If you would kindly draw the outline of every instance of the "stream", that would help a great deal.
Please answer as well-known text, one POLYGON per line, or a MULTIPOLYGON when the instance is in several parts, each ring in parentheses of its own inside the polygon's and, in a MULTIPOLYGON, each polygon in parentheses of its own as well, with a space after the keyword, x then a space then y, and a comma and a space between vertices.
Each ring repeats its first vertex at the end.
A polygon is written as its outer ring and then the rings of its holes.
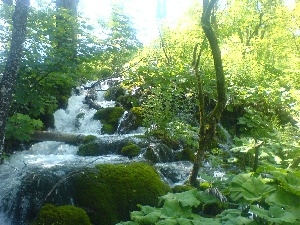
MULTIPOLYGON (((59 109, 54 113, 55 123, 55 128, 49 131, 66 132, 76 134, 89 134, 94 135, 112 145, 111 154, 99 156, 90 156, 86 157, 75 155, 79 147, 61 142, 50 141, 38 142, 21 151, 17 151, 10 157, 0 167, 0 225, 28 225, 30 219, 34 218, 35 214, 42 205, 47 200, 63 204, 73 204, 72 197, 68 192, 72 189, 68 185, 68 178, 82 169, 88 167, 92 168, 95 164, 106 163, 121 163, 135 161, 144 161, 142 154, 132 159, 114 153, 113 143, 128 137, 132 137, 137 134, 143 134, 144 130, 140 128, 130 134, 118 135, 105 135, 101 134, 101 128, 102 124, 98 121, 92 119, 96 110, 90 108, 84 101, 87 90, 80 88, 76 95, 75 93, 69 98, 67 109, 59 109), (82 114, 80 118, 76 116, 82 114)), ((192 166, 191 162, 181 161, 182 162, 158 163, 154 165, 161 176, 161 178, 171 186, 178 184, 182 184, 187 178, 192 166)), ((98 88, 96 103, 102 107, 110 107, 115 106, 115 101, 104 101, 104 94, 109 86, 106 82, 102 82, 98 88)), ((92 85, 89 83, 84 86, 92 85)))

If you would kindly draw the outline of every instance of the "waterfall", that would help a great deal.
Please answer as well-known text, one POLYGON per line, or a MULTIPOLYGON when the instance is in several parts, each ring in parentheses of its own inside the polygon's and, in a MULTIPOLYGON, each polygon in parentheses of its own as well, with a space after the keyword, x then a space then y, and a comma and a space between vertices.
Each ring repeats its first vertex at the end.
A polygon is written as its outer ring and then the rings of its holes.
MULTIPOLYGON (((143 160, 139 157, 132 159, 114 153, 114 149, 110 150, 110 154, 95 157, 93 156, 85 157, 76 155, 78 147, 61 142, 49 141, 44 141, 32 145, 29 149, 19 152, 15 152, 12 156, 5 160, 3 165, 0 165, 0 225, 28 225, 45 201, 61 204, 73 204, 72 197, 72 188, 67 181, 75 174, 86 168, 93 168, 95 164, 104 163, 118 163, 143 160)), ((79 134, 91 134, 97 136, 103 147, 108 148, 116 148, 117 143, 131 135, 101 135, 101 129, 102 125, 99 121, 92 119, 96 110, 91 108, 85 103, 86 99, 86 95, 93 83, 86 83, 85 88, 81 88, 69 98, 67 108, 58 110, 54 113, 55 123, 55 127, 53 131, 65 132, 79 134)), ((191 163, 177 164, 172 163, 169 167, 167 164, 157 164, 156 169, 166 171, 168 167, 169 172, 161 172, 162 177, 167 177, 171 170, 179 171, 177 176, 175 172, 172 172, 173 179, 166 179, 169 184, 181 183, 188 177, 187 172, 191 167, 191 163)), ((103 108, 116 106, 114 101, 104 101, 105 91, 108 87, 108 82, 99 83, 93 103, 103 108)), ((145 132, 142 128, 135 132, 145 132)))

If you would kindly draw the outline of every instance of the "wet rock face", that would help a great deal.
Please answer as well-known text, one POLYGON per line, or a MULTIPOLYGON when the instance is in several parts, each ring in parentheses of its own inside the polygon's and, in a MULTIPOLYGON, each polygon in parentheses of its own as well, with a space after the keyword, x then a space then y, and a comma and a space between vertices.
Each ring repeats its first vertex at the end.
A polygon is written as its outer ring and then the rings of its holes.
POLYGON ((119 124, 117 131, 118 134, 127 134, 137 129, 142 126, 143 115, 141 114, 143 113, 141 107, 133 107, 130 111, 125 114, 119 124))
MULTIPOLYGON (((12 193, 8 192, 5 198, 2 198, 1 205, 1 209, 11 220, 10 225, 26 225, 30 224, 35 220, 43 206, 50 204, 57 207, 59 206, 72 205, 84 209, 87 213, 92 223, 96 225, 106 224, 107 225, 114 224, 123 220, 128 220, 130 211, 137 210, 137 204, 157 205, 158 197, 170 191, 169 186, 165 184, 152 166, 144 163, 125 163, 120 164, 100 164, 95 167, 77 167, 72 169, 59 166, 51 168, 26 171, 27 174, 19 181, 20 185, 12 193)), ((47 215, 43 214, 43 220, 47 220, 47 215)), ((53 213, 49 216, 53 219, 53 213)))
POLYGON ((123 147, 133 144, 137 145, 140 148, 145 148, 147 144, 145 140, 132 137, 128 137, 117 136, 113 137, 109 139, 95 139, 80 145, 78 150, 77 155, 84 156, 98 156, 110 154, 118 154, 123 155, 122 152, 123 147))
POLYGON ((4 211, 12 220, 11 225, 27 225, 29 222, 34 220, 41 207, 46 203, 51 203, 59 205, 71 205, 74 193, 73 190, 73 185, 63 179, 65 175, 71 172, 71 167, 65 171, 61 170, 61 168, 54 168, 50 170, 44 171, 38 169, 25 172, 28 173, 19 181, 21 186, 16 186, 13 190, 4 197, 1 202, 1 211, 4 211))

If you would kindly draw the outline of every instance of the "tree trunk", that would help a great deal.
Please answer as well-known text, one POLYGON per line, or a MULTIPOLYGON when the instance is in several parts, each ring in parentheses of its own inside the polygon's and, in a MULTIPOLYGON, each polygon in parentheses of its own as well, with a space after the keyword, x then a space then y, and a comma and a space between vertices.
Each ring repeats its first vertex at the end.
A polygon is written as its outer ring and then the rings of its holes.
MULTIPOLYGON (((212 111, 207 115, 200 115, 199 147, 196 155, 192 171, 189 180, 190 184, 195 187, 199 187, 199 183, 197 177, 203 161, 205 152, 210 148, 214 139, 217 124, 220 118, 221 114, 225 107, 226 103, 226 96, 225 79, 222 62, 221 53, 215 33, 211 25, 211 21, 212 11, 217 0, 203 0, 203 11, 201 19, 202 28, 209 43, 213 57, 216 77, 217 87, 217 101, 216 105, 212 111)), ((199 79, 200 75, 199 76, 197 62, 195 68, 195 72, 198 82, 198 89, 201 88, 201 90, 198 90, 198 94, 199 102, 203 101, 203 96, 202 87, 199 83, 199 79)), ((194 62, 196 57, 194 52, 194 62)), ((203 103, 198 106, 203 107, 203 103)), ((201 108, 199 112, 204 111, 201 108)), ((198 58, 198 64, 199 62, 199 56, 198 58)))
POLYGON ((23 48, 23 44, 25 40, 27 23, 28 11, 30 4, 30 0, 17 0, 13 17, 13 25, 12 36, 9 55, 8 56, 4 72, 0 84, 0 164, 3 158, 4 144, 6 122, 8 115, 9 109, 11 104, 18 71, 21 61, 22 54, 23 48))
POLYGON ((31 136, 31 140, 42 141, 53 141, 64 142, 70 144, 74 144, 76 145, 81 143, 85 137, 85 135, 77 134, 66 133, 58 132, 39 131, 35 131, 31 136))
POLYGON ((56 47, 56 52, 55 57, 58 58, 56 67, 58 71, 63 72, 65 67, 64 62, 68 61, 68 63, 73 62, 72 67, 76 67, 77 51, 77 9, 79 0, 56 0, 57 15, 56 18, 56 26, 57 28, 55 36, 56 47))

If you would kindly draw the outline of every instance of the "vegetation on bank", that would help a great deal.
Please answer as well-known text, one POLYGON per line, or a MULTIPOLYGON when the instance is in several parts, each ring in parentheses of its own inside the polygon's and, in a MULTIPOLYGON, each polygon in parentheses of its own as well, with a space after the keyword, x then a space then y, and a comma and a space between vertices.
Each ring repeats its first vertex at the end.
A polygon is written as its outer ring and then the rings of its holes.
MULTIPOLYGON (((263 0, 264 1, 227 0, 226 4, 215 7, 210 18, 219 43, 224 67, 227 103, 215 131, 220 135, 211 138, 212 142, 205 150, 203 161, 209 163, 214 169, 226 172, 224 177, 218 179, 201 172, 200 187, 206 186, 206 190, 196 189, 176 194, 159 191, 151 196, 152 206, 142 205, 147 203, 140 200, 149 195, 142 188, 137 201, 123 202, 135 189, 120 193, 126 195, 99 204, 100 199, 95 196, 91 206, 85 199, 78 199, 81 205, 103 210, 114 210, 123 215, 118 206, 123 205, 130 210, 137 210, 136 204, 140 204, 140 211, 131 212, 132 221, 121 224, 198 224, 202 223, 219 224, 299 224, 299 165, 300 161, 299 112, 299 83, 299 50, 300 40, 298 23, 300 19, 300 3, 296 2, 294 8, 287 7, 283 1, 263 0), (156 206, 156 196, 161 196, 156 206)), ((116 99, 119 107, 99 111, 95 117, 103 122, 103 133, 115 133, 118 120, 125 110, 132 114, 138 125, 142 124, 147 130, 146 137, 159 139, 162 144, 159 149, 166 159, 173 149, 180 148, 186 150, 176 159, 193 161, 202 134, 199 130, 203 123, 203 115, 213 111, 218 101, 218 90, 215 80, 214 62, 205 36, 199 23, 203 7, 197 2, 175 27, 161 26, 161 37, 143 48, 137 40, 129 19, 119 7, 114 8, 110 22, 104 26, 109 35, 101 40, 84 18, 70 19, 70 14, 61 14, 53 8, 31 9, 29 17, 27 42, 7 125, 6 143, 8 147, 17 140, 27 142, 34 129, 46 128, 46 120, 56 109, 65 107, 72 88, 84 83, 88 80, 98 80, 115 77, 123 78, 119 86, 108 90, 106 99, 116 99), (65 28, 76 27, 77 39, 73 43, 62 45, 56 40, 64 29, 56 25, 57 16, 71 22, 65 28), (74 46, 78 46, 75 59, 66 56, 74 53, 74 46), (201 100, 199 96, 199 90, 203 91, 201 100), (199 66, 195 68, 195 58, 199 66)), ((4 69, 6 56, 9 48, 12 8, 6 5, 1 5, 1 16, 6 22, 2 29, 7 32, 0 33, 4 46, 1 55, 0 68, 4 69)), ((103 185, 97 174, 87 174, 93 177, 78 183, 80 191, 87 191, 86 195, 98 192, 95 182, 99 187, 103 185), (89 192, 83 188, 84 182, 89 182, 89 192)), ((112 186, 128 168, 132 177, 136 173, 130 166, 122 166, 120 172, 112 174, 105 182, 112 186)), ((113 223, 129 220, 129 214, 123 217, 116 214, 109 214, 113 223)), ((130 146, 123 149, 123 153, 131 157, 138 153, 136 146, 130 146)), ((146 152, 151 162, 158 162, 150 145, 146 152)), ((79 155, 94 155, 92 147, 88 146, 84 154, 79 151, 79 155)), ((96 224, 101 218, 88 212, 92 222, 96 224)), ((107 198, 112 196, 111 189, 106 187, 103 192, 107 198)), ((124 184, 112 189, 117 193, 124 184)), ((95 140, 82 145, 92 145, 95 140)), ((211 127, 203 126, 204 131, 211 127)), ((202 1, 206 3, 215 1, 202 1)))

